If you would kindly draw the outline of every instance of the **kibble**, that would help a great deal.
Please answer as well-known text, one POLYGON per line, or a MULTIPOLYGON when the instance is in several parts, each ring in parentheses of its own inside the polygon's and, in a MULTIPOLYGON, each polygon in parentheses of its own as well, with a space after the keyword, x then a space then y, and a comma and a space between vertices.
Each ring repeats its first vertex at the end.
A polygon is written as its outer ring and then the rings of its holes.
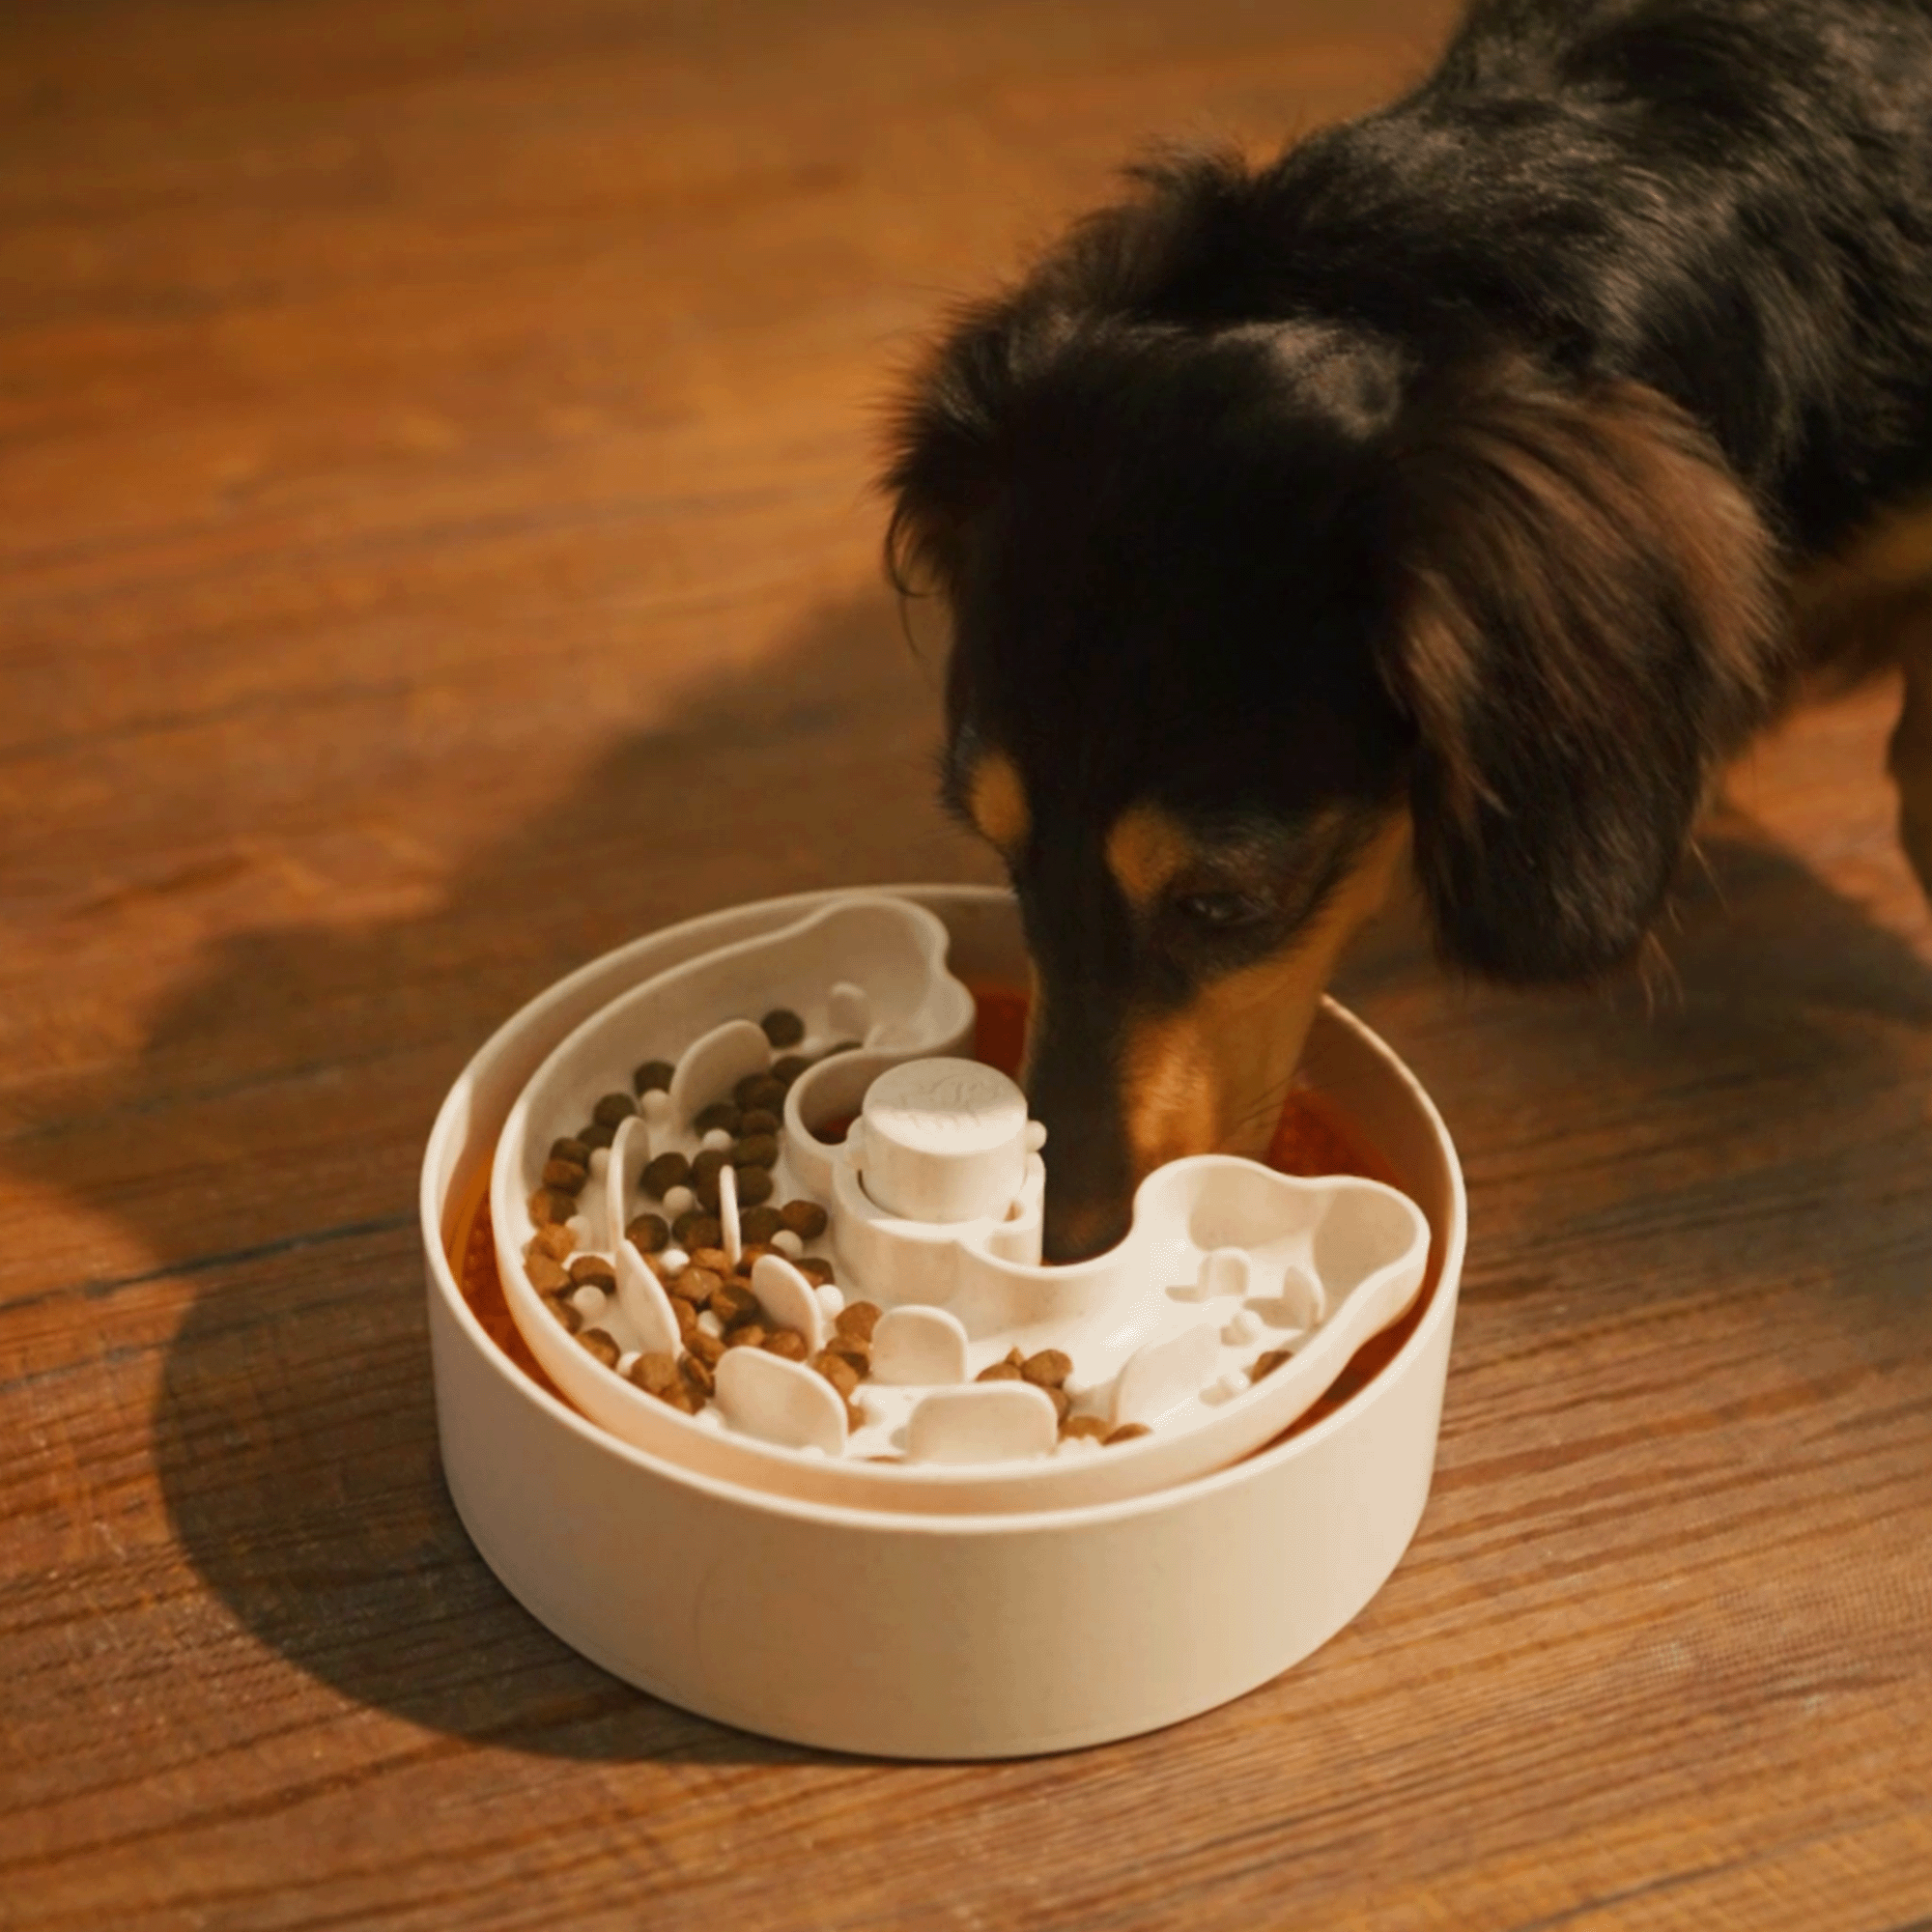
POLYGON ((868 1345, 860 1338, 836 1334, 827 1343, 825 1352, 838 1355, 849 1362, 862 1378, 869 1375, 871 1370, 871 1353, 868 1345))
POLYGON ((780 1008, 767 1012, 760 1021, 760 1026, 771 1045, 780 1048, 794 1046, 804 1038, 806 1030, 803 1018, 795 1010, 780 1008))
POLYGON ((684 1183, 690 1172, 690 1162, 683 1153, 671 1151, 658 1155, 643 1168, 639 1177, 640 1186, 649 1196, 660 1200, 673 1188, 684 1183))
POLYGON ((568 1221, 575 1210, 575 1202, 568 1196, 547 1187, 539 1187, 529 1197, 528 1208, 532 1222, 539 1227, 560 1224, 568 1221))
POLYGON ((611 1124, 593 1121, 578 1130, 574 1138, 590 1150, 609 1149, 614 1141, 616 1127, 611 1124))
POLYGON ((652 1395, 662 1395, 679 1380, 678 1361, 668 1353, 650 1352, 639 1355, 628 1370, 628 1378, 637 1386, 652 1395))
POLYGON ((975 1377, 976 1382, 1020 1381, 1024 1379, 1021 1369, 1008 1361, 1002 1360, 989 1365, 975 1377))
POLYGON ((754 1243, 743 1247, 733 1272, 749 1279, 759 1259, 776 1251, 766 1244, 754 1243))
POLYGON ((1103 1442, 1111 1431, 1110 1425, 1100 1417, 1089 1415, 1070 1415, 1060 1424, 1059 1435, 1064 1439, 1084 1438, 1103 1442))
POLYGON ((822 1257, 801 1256, 794 1260, 793 1264, 807 1280, 815 1287, 825 1287, 836 1286, 836 1278, 831 1264, 822 1257))
POLYGON ((592 1327, 582 1330, 577 1337, 579 1343, 604 1366, 615 1368, 620 1351, 613 1338, 605 1329, 592 1327))
POLYGON ((850 1303, 841 1309, 836 1321, 837 1331, 842 1336, 853 1337, 868 1344, 881 1315, 881 1311, 877 1305, 863 1300, 850 1303))
POLYGON ((709 1307, 727 1331, 735 1325, 751 1318, 757 1310, 758 1304, 750 1288, 735 1280, 725 1280, 718 1283, 709 1295, 709 1307))
POLYGON ((797 1329, 778 1328, 766 1338, 765 1350, 786 1359, 801 1362, 805 1360, 810 1352, 806 1338, 797 1329))
POLYGON ((693 1264, 686 1268, 676 1279, 677 1293, 697 1309, 710 1306, 717 1293, 724 1286, 725 1276, 714 1270, 693 1264))
POLYGON ((635 1101, 630 1095, 620 1093, 611 1093, 600 1097, 592 1108, 592 1122, 615 1129, 636 1113, 635 1101))
POLYGON ((748 1244, 768 1245, 776 1235, 784 1230, 780 1210, 767 1205, 762 1205, 742 1211, 740 1218, 741 1238, 748 1244))
POLYGON ((694 1208, 679 1216, 673 1223, 671 1233, 679 1243, 687 1248, 719 1245, 723 1238, 723 1227, 716 1215, 694 1208))
POLYGON ((779 1151, 777 1137, 770 1134, 742 1135, 734 1144, 731 1153, 732 1163, 742 1170, 750 1168, 770 1168, 776 1163, 779 1151))
POLYGON ((1103 1446, 1114 1446, 1149 1435, 1152 1433, 1149 1425, 1135 1422, 1122 1425, 1103 1437, 1103 1446))
POLYGON ((727 1275, 732 1271, 732 1263, 728 1254, 722 1246, 707 1246, 692 1250, 689 1265, 706 1270, 721 1277, 727 1275))
POLYGON ((669 1224, 661 1216, 654 1213, 644 1213, 632 1220, 626 1228, 626 1236, 646 1256, 659 1254, 667 1248, 670 1238, 669 1224))
POLYGON ((544 1186, 574 1197, 581 1192, 588 1179, 587 1163, 582 1165, 558 1157, 553 1157, 546 1162, 541 1174, 541 1181, 544 1186))
POLYGON ((810 1366, 822 1376, 848 1402, 859 1386, 860 1377, 850 1362, 843 1357, 827 1350, 810 1357, 810 1366))
POLYGON ((1071 1359, 1060 1350, 1046 1349, 1027 1357, 1020 1365, 1020 1373, 1027 1381, 1050 1390, 1060 1389, 1072 1372, 1071 1359))
POLYGON ((698 1113, 694 1123, 696 1130, 700 1136, 715 1129, 734 1134, 739 1131, 742 1117, 740 1108, 731 1100, 720 1100, 707 1106, 698 1113))
POLYGON ((1259 1382, 1292 1358, 1292 1350, 1278 1350, 1265 1352, 1257 1359, 1250 1371, 1250 1382, 1259 1382))
POLYGON ((675 1069, 671 1063, 655 1059, 639 1065, 634 1071, 634 1089, 639 1099, 648 1093, 668 1091, 675 1069))
POLYGON ((587 1169, 592 1150, 588 1145, 573 1137, 565 1136, 554 1141, 549 1151, 548 1158, 552 1160, 563 1160, 587 1169))
POLYGON ((770 1074, 753 1074, 740 1081, 732 1092, 740 1109, 778 1112, 782 1110, 786 1090, 786 1082, 770 1074))
POLYGON ((545 1253, 538 1252, 530 1255, 526 1262, 526 1272, 531 1285, 542 1294, 564 1289, 570 1283, 570 1276, 558 1261, 545 1253))
POLYGON ((812 1063, 804 1055, 790 1054, 776 1060, 771 1068, 771 1077, 787 1087, 798 1079, 812 1063))
POLYGON ((696 1393, 708 1400, 715 1393, 715 1383, 712 1369, 708 1364, 694 1354, 688 1352, 679 1358, 678 1369, 687 1385, 696 1393))
POLYGON ((673 1316, 679 1331, 680 1338, 688 1347, 694 1335, 697 1332, 697 1313, 694 1304, 682 1296, 673 1294, 668 1297, 673 1316))
POLYGON ((743 1112, 736 1131, 744 1135, 762 1134, 777 1134, 781 1130, 782 1122, 781 1115, 772 1111, 761 1109, 753 1109, 743 1112))
POLYGON ((609 1293, 615 1293, 616 1275, 611 1264, 595 1255, 582 1255, 570 1263, 568 1271, 570 1280, 578 1286, 595 1286, 609 1293))
POLYGON ((582 1325, 582 1318, 570 1300, 567 1292, 560 1290, 547 1293, 542 1297, 545 1304, 555 1318, 570 1333, 575 1334, 582 1325))
POLYGON ((828 1224, 826 1209, 817 1203, 803 1199, 796 1199, 785 1204, 779 1211, 785 1227, 803 1239, 810 1240, 818 1238, 825 1234, 828 1224))
POLYGON ((540 1252, 560 1261, 567 1257, 575 1246, 575 1236, 565 1223, 556 1223, 539 1228, 526 1251, 527 1256, 532 1253, 540 1252))
POLYGON ((724 1345, 722 1338, 711 1334, 700 1327, 695 1327, 693 1331, 684 1337, 685 1346, 690 1354, 702 1362, 708 1367, 714 1368, 724 1352, 724 1345))
POLYGON ((744 1348, 762 1349, 770 1332, 757 1321, 748 1321, 726 1330, 724 1340, 725 1349, 744 1348))
POLYGON ((751 1167, 737 1170, 737 1194, 741 1208, 760 1205, 768 1201, 775 1187, 770 1169, 761 1167, 751 1167))

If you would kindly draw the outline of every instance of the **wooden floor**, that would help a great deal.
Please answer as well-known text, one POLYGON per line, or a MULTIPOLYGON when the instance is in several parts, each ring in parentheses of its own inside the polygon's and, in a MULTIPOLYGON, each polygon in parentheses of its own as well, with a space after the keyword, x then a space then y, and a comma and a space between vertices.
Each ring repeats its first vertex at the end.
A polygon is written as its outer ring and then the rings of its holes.
POLYGON ((905 648, 876 573, 875 406, 923 327, 1087 201, 1145 135, 1227 131, 1259 144, 1367 104, 1421 69, 1445 14, 1432 0, 73 0, 4 11, 0 67, 0 1922, 9 1927, 634 1925, 706 1928, 1764 1928, 1891 1932, 1932 1917, 1932 923, 1892 846, 1881 752, 1894 696, 1880 690, 1801 722, 1742 774, 1670 939, 1673 986, 1516 1000, 1444 984, 1399 919, 1345 988, 1432 1084, 1466 1156, 1474 1232, 1434 1498, 1410 1556, 1360 1621, 1286 1680, 1171 1733, 1065 1759, 965 1769, 838 1761, 727 1733, 638 1695, 564 1651, 505 1595, 464 1539, 438 1472, 412 1191, 421 1143, 445 1084, 501 1016, 587 955, 700 908, 814 883, 983 875, 927 803, 935 664, 905 648))

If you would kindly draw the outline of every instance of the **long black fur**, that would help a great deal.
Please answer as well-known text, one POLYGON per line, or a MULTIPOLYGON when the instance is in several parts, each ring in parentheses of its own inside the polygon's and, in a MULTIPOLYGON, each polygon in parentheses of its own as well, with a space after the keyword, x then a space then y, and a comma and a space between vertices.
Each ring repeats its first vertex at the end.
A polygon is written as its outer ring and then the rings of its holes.
POLYGON ((1393 106, 1307 139, 1263 169, 1209 156, 1147 168, 1133 200, 1085 222, 1020 286, 962 316, 906 396, 891 475, 893 569, 944 591, 955 624, 950 702, 955 775, 987 744, 1018 762, 1035 807, 1032 837, 1012 867, 1053 1024, 1035 1075, 1098 1145, 1088 1191, 1120 1191, 1118 1036, 1123 1017, 1178 1005, 1210 978, 1285 942, 1374 812, 1406 801, 1440 948, 1454 963, 1517 981, 1587 977, 1631 956, 1657 916, 1714 771, 1786 697, 1804 667, 1785 611, 1788 576, 1932 482, 1932 5, 1894 0, 1478 0, 1430 79, 1393 106), (1274 909, 1135 921, 1109 889, 1097 843, 1119 810, 1151 798, 1216 838, 1273 839, 1296 883, 1274 909))

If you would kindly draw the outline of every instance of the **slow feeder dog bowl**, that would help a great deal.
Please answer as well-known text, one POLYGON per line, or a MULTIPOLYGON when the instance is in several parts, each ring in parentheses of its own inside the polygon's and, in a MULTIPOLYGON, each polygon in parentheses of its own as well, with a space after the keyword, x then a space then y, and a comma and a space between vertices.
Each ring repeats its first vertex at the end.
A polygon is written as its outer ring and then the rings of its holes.
POLYGON ((1463 1236, 1462 1179, 1447 1133, 1420 1089, 1374 1036, 1330 1006, 1310 1037, 1308 1078, 1386 1161, 1401 1191, 1360 1179, 1298 1180, 1218 1156, 1174 1164, 1144 1183, 1129 1242, 1080 1269, 1037 1267, 1038 1137, 1000 1076, 958 1061, 972 1035, 970 981, 1016 984, 1025 966, 1010 901, 981 889, 916 889, 764 902, 656 934, 585 969, 525 1009, 486 1045, 444 1103, 426 1158, 423 1202, 440 1418, 451 1492, 479 1548, 516 1596, 571 1644, 627 1679, 705 1715, 803 1743, 913 1756, 996 1755, 1058 1748, 1145 1730, 1242 1692, 1307 1654, 1367 1603, 1407 1545, 1428 1491, 1463 1236), (809 1344, 820 1342, 847 1292, 886 1306, 873 1336, 889 1372, 848 1415, 803 1364, 748 1350, 723 1355, 712 1419, 678 1414, 615 1373, 647 1344, 672 1345, 664 1259, 625 1239, 639 1175, 657 1153, 690 1147, 711 1089, 761 1077, 772 1048, 746 1013, 794 1006, 810 1047, 857 1040, 792 1082, 777 1183, 832 1205, 821 1239, 841 1286, 813 1292, 803 1241, 762 1257, 753 1270, 809 1344), (639 1059, 669 1070, 578 1181, 571 1246, 613 1258, 607 1361, 592 1359, 524 1274, 549 1146, 639 1059), (466 1300, 447 1259, 492 1154, 497 1272, 520 1331, 577 1410, 511 1360, 466 1300), (1027 1350, 1064 1341, 1078 1372, 1062 1390, 970 1379, 1016 1341, 1027 1350), (1057 1406, 1148 1430, 1114 1448, 1053 1440, 1057 1406), (849 1110, 861 1122, 844 1147, 822 1144, 810 1128, 849 1110), (1369 1360, 1358 1346, 1407 1309, 1369 1360))

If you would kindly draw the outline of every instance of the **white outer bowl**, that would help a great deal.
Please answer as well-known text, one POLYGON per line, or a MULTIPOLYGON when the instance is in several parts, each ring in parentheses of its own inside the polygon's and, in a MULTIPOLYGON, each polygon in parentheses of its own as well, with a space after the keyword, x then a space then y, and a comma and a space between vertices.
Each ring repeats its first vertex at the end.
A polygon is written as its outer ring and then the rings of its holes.
MULTIPOLYGON (((832 895, 810 894, 743 906, 667 929, 595 960, 530 1003, 484 1044, 444 1099, 427 1147, 420 1192, 434 1375, 444 1472, 458 1514, 494 1573, 541 1622, 595 1663, 673 1704, 747 1730, 820 1747, 889 1756, 948 1759, 1021 1755, 1089 1746, 1163 1726, 1237 1696, 1289 1668, 1344 1627, 1386 1581, 1415 1531, 1429 1492, 1465 1236, 1463 1178, 1448 1131, 1421 1087, 1378 1037, 1331 1003, 1317 1019, 1303 1066, 1384 1157, 1430 1219, 1442 1266, 1434 1296, 1413 1332, 1367 1387, 1309 1430, 1211 1476, 1125 1503, 1025 1514, 920 1518, 794 1502, 700 1476, 611 1437, 525 1377, 496 1346, 466 1302, 445 1253, 457 1217, 519 1092, 551 1050, 592 1010, 680 959, 787 922, 832 895)), ((952 930, 952 969, 967 980, 1024 983, 1025 964, 1010 898, 989 887, 890 887, 931 908, 952 930)))

